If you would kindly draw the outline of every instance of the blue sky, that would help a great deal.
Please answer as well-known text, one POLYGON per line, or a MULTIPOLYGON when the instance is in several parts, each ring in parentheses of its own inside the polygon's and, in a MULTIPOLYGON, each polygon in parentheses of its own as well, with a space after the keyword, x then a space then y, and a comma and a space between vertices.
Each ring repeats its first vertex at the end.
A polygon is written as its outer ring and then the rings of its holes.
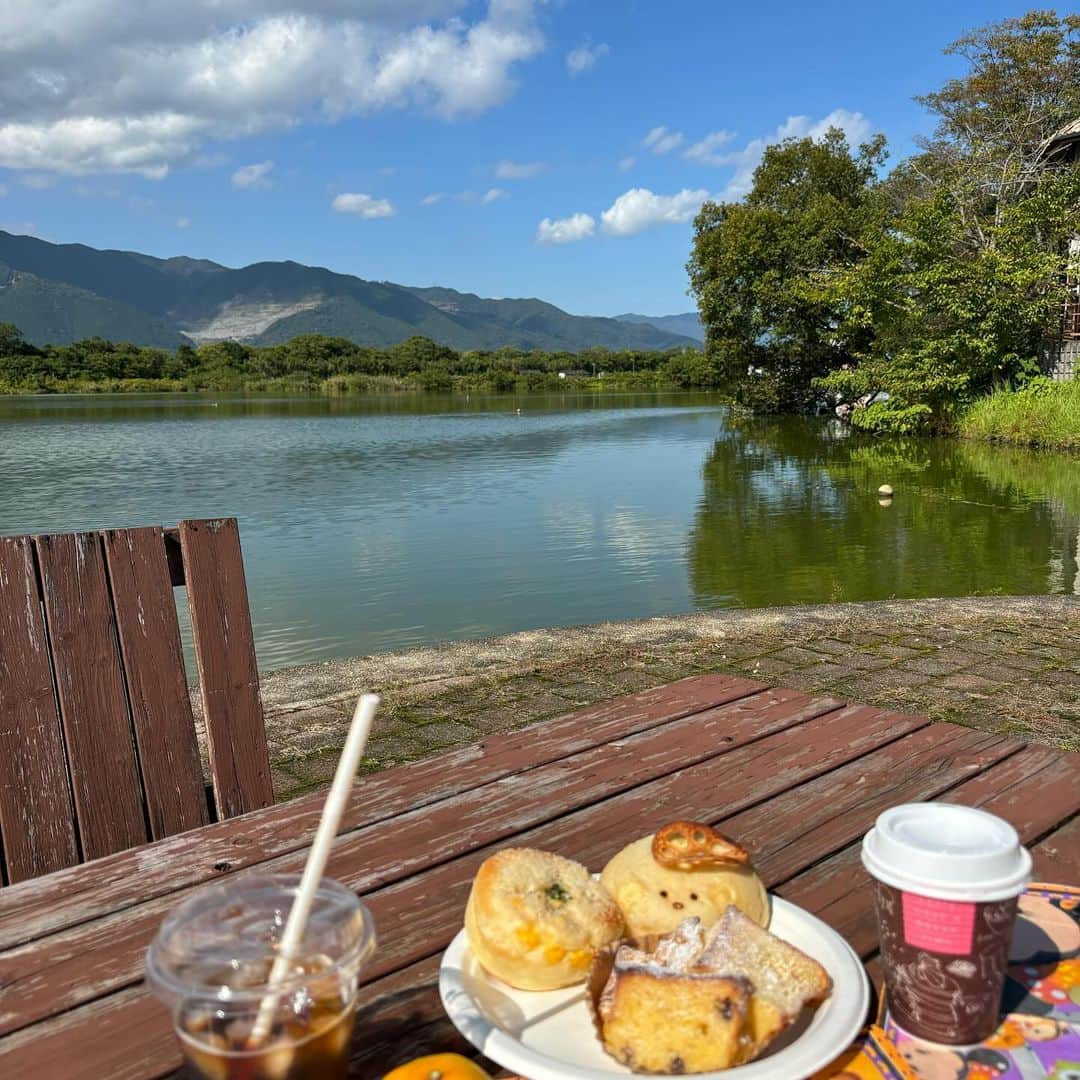
POLYGON ((229 0, 9 0, 0 16, 0 227, 57 241, 204 257, 234 266, 265 259, 292 259, 370 278, 419 285, 439 284, 488 296, 538 296, 578 314, 668 313, 690 309, 685 272, 693 213, 704 197, 739 197, 764 143, 786 133, 815 133, 831 117, 857 137, 881 130, 895 158, 906 154, 931 121, 912 99, 963 69, 940 51, 963 30, 1027 10, 990 0, 882 5, 859 3, 733 3, 707 0, 229 0))

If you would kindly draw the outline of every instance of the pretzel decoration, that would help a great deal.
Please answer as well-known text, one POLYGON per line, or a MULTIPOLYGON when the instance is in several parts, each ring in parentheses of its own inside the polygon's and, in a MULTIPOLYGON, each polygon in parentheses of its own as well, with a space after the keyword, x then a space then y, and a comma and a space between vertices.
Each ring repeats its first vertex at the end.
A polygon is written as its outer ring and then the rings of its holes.
POLYGON ((719 833, 707 824, 687 821, 677 821, 666 825, 657 831, 653 838, 651 850, 655 860, 668 869, 683 871, 729 869, 735 866, 748 865, 750 860, 749 852, 740 845, 719 833))

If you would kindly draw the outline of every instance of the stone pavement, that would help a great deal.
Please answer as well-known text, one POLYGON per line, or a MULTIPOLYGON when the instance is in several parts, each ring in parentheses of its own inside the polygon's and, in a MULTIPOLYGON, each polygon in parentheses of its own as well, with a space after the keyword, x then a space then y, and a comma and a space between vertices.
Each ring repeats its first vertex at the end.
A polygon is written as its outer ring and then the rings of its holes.
POLYGON ((694 674, 722 672, 905 711, 1080 751, 1080 600, 1061 597, 996 597, 909 601, 715 612, 594 626, 539 631, 271 672, 262 681, 276 796, 282 800, 330 782, 357 692, 376 689, 384 699, 364 764, 370 772, 573 711, 586 705, 694 674))

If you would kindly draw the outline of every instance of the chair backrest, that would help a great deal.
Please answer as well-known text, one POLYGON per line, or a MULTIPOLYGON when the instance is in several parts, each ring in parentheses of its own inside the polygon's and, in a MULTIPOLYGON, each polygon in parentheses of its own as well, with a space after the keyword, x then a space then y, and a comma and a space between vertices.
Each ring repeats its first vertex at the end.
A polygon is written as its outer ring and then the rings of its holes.
POLYGON ((237 520, 183 521, 175 531, 156 527, 0 538, 0 833, 4 883, 12 883, 271 804, 273 794, 237 520), (187 685, 173 588, 186 586, 212 775, 212 800, 206 790, 187 685))

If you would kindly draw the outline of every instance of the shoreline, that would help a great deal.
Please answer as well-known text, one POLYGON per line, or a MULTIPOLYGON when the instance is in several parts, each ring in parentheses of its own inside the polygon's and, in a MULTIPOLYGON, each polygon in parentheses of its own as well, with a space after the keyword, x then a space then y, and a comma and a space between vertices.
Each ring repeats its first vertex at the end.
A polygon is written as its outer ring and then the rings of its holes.
POLYGON ((333 772, 357 694, 368 689, 383 694, 384 703, 362 768, 375 771, 526 726, 601 701, 691 675, 716 671, 948 721, 1080 752, 1080 598, 1060 596, 946 598, 717 611, 520 633, 268 671, 261 683, 276 795, 280 801, 327 784, 333 772))
MULTIPOLYGON (((39 404, 75 399, 98 400, 106 398, 141 399, 169 396, 196 402, 201 398, 237 401, 311 401, 340 402, 391 398, 406 403, 410 398, 435 395, 446 399, 448 405, 456 401, 467 401, 472 397, 513 401, 539 397, 567 396, 602 399, 654 394, 673 395, 709 395, 717 406, 735 407, 728 396, 716 388, 627 381, 617 377, 604 380, 577 377, 551 386, 498 390, 482 386, 464 385, 436 391, 412 381, 387 378, 379 385, 339 389, 328 380, 318 385, 270 381, 252 386, 194 387, 175 384, 158 385, 145 381, 138 387, 109 384, 79 385, 68 389, 28 391, 7 389, 0 385, 0 402, 26 400, 39 404)), ((922 438, 945 439, 1080 458, 1080 431, 1062 434, 1022 436, 1015 427, 1005 430, 990 425, 979 429, 968 426, 966 418, 977 408, 977 401, 951 431, 921 434, 922 438)), ((838 419, 830 414, 814 417, 807 414, 780 414, 823 420, 838 419)), ((842 421, 853 435, 858 431, 847 421, 842 421)), ((995 394, 979 401, 995 400, 995 394)), ((894 438, 909 437, 896 434, 894 438)))

